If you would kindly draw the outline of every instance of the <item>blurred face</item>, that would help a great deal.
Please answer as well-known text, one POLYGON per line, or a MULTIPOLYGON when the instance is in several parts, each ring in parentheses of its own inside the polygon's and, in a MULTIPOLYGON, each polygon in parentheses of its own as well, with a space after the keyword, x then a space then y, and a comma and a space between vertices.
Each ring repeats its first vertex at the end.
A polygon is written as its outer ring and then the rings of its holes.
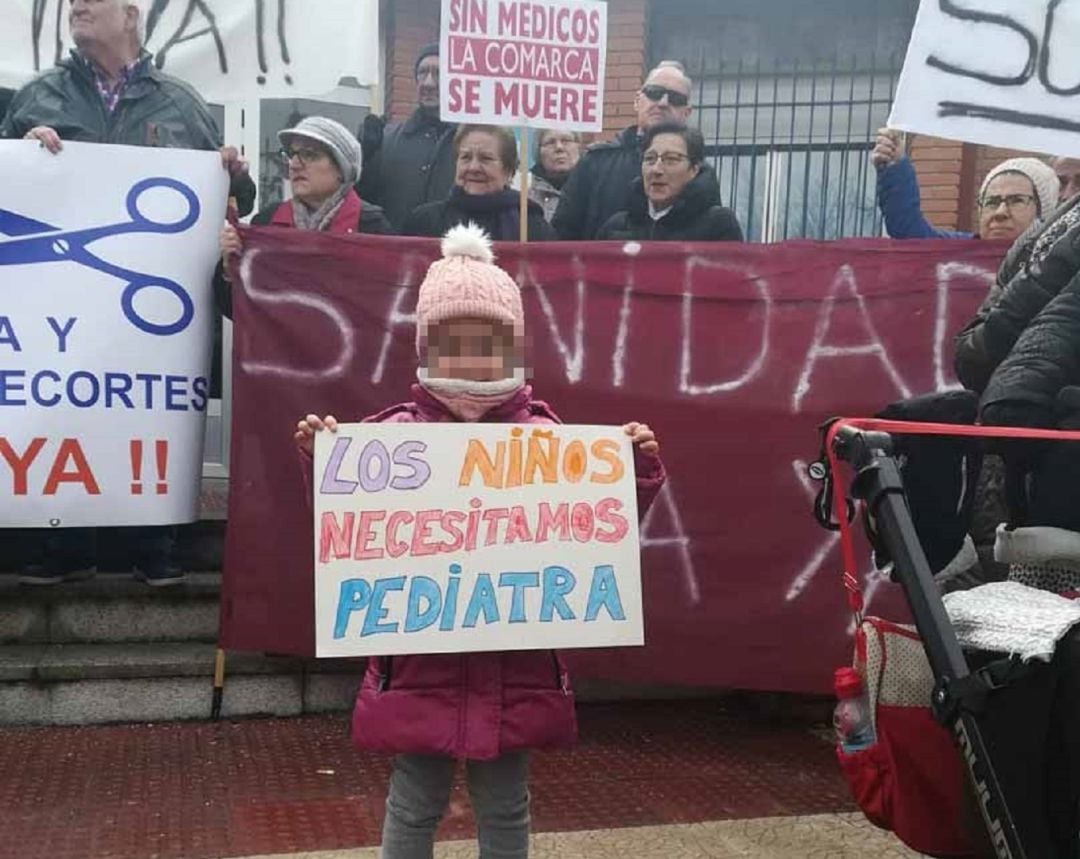
POLYGON ((658 134, 652 141, 649 147, 643 155, 642 171, 645 193, 656 209, 665 209, 672 205, 689 183, 699 173, 700 165, 691 165, 687 154, 686 143, 680 136, 673 134, 658 134))
POLYGON ((81 49, 96 46, 106 46, 115 50, 122 46, 126 47, 135 36, 138 28, 138 9, 123 0, 71 0, 69 10, 69 24, 73 41, 81 49))
POLYGON ((580 157, 580 144, 572 134, 555 131, 545 131, 540 143, 540 164, 548 174, 558 176, 568 174, 577 163, 580 157))
POLYGON ((488 194, 503 190, 508 184, 511 177, 500 156, 498 138, 492 133, 475 131, 468 134, 462 138, 458 152, 456 166, 456 184, 469 194, 488 194))
POLYGON ((440 75, 439 70, 439 56, 427 56, 419 65, 416 76, 418 105, 426 110, 437 111, 440 105, 439 100, 440 75))
POLYGON ((672 121, 685 124, 691 113, 689 102, 690 94, 686 79, 675 69, 665 67, 653 71, 642 88, 635 97, 634 105, 640 130, 644 130, 662 122, 672 121))
POLYGON ((282 157, 287 166, 289 180, 293 195, 309 206, 316 207, 338 190, 343 180, 340 170, 327 149, 319 142, 298 136, 289 138, 281 151, 282 157))
POLYGON ((513 327, 492 320, 465 317, 444 321, 432 326, 421 349, 428 376, 432 378, 461 379, 471 381, 495 381, 513 377, 515 369, 520 365, 518 344, 513 327))
POLYGON ((1059 184, 1059 203, 1063 203, 1080 193, 1080 158, 1058 158, 1053 161, 1053 168, 1058 178, 1059 184))
POLYGON ((1037 204, 1033 185, 1027 177, 1017 173, 1005 173, 996 177, 987 187, 980 201, 979 218, 979 235, 985 239, 1015 239, 1032 223, 1037 213, 1037 204))

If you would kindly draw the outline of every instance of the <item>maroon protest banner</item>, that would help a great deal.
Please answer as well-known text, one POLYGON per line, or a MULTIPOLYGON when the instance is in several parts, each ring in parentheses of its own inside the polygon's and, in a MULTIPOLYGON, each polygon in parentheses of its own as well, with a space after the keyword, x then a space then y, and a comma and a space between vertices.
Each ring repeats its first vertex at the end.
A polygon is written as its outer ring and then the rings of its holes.
MULTIPOLYGON (((828 690, 832 668, 850 659, 850 633, 836 536, 820 529, 809 512, 814 491, 804 467, 818 452, 817 424, 831 415, 869 415, 895 399, 953 387, 951 338, 984 297, 1005 247, 988 242, 863 240, 828 243, 792 242, 779 245, 562 243, 498 246, 499 262, 522 284, 536 392, 567 422, 604 424, 646 420, 657 431, 671 480, 641 526, 646 647, 573 654, 577 674, 619 681, 805 691, 828 690)), ((292 432, 299 417, 312 412, 351 421, 408 398, 416 367, 413 315, 416 288, 438 249, 433 240, 353 236, 334 237, 270 229, 245 230, 246 251, 234 290, 235 322, 230 506, 222 610, 222 644, 230 648, 301 654, 313 653, 312 521, 292 432)), ((865 552, 869 609, 893 618, 904 611, 898 589, 872 572, 865 552)))

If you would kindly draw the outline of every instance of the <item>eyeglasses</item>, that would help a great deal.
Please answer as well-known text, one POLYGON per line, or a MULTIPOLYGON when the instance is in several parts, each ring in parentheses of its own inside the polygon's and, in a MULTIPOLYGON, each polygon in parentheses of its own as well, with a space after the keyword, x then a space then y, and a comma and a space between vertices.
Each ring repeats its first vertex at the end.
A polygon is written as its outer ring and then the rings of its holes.
POLYGON ((1011 209, 1031 205, 1035 202, 1035 196, 1028 194, 1012 194, 1004 196, 997 195, 981 198, 980 207, 996 210, 1004 203, 1008 209, 1011 209))
POLYGON ((422 66, 417 69, 416 78, 418 82, 422 82, 429 77, 437 82, 440 78, 440 67, 436 64, 422 66))
POLYGON ((640 90, 641 94, 653 102, 660 102, 666 94, 670 106, 675 107, 685 107, 689 101, 689 95, 657 85, 645 85, 640 90))
POLYGON ((658 154, 654 152, 648 152, 643 156, 642 163, 646 166, 655 166, 659 161, 665 167, 673 167, 677 166, 684 161, 689 161, 689 156, 684 154, 669 152, 658 154))
POLYGON ((287 164, 291 162, 293 158, 297 158, 303 166, 308 166, 324 157, 324 153, 318 149, 307 147, 300 147, 292 149, 281 149, 279 154, 282 160, 287 164))
POLYGON ((577 139, 570 137, 548 137, 541 145, 541 149, 552 149, 560 146, 567 148, 578 143, 577 139))

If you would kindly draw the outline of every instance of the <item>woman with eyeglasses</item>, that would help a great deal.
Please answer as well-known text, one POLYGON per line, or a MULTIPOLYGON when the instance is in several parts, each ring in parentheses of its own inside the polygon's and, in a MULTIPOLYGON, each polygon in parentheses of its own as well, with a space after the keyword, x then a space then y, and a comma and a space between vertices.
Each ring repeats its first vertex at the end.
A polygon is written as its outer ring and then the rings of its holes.
MULTIPOLYGON (((362 164, 361 145, 350 131, 335 120, 324 117, 308 117, 294 127, 277 133, 282 146, 281 157, 287 166, 292 198, 278 205, 264 209, 252 217, 251 225, 265 225, 334 233, 392 234, 393 230, 381 208, 361 199, 353 187, 360 175, 362 164)), ((215 278, 215 290, 222 312, 231 318, 231 300, 226 267, 221 265, 215 278)), ((238 232, 230 223, 221 231, 220 244, 223 260, 242 251, 242 242, 238 232)))
MULTIPOLYGON (((650 72, 634 97, 632 107, 636 121, 612 139, 593 144, 583 156, 564 186, 552 224, 563 240, 588 240, 596 238, 599 230, 612 216, 628 208, 632 184, 641 174, 644 135, 651 127, 664 123, 687 124, 692 114, 691 95, 694 85, 680 62, 665 59, 650 72)), ((712 166, 702 165, 704 180, 718 185, 712 166)))
MULTIPOLYGON (((509 188, 518 168, 518 145, 514 134, 506 128, 486 125, 467 124, 459 127, 454 137, 453 148, 456 169, 454 186, 445 200, 422 205, 414 210, 406 220, 402 231, 404 235, 443 237, 451 227, 472 222, 478 225, 495 241, 518 241, 520 237, 520 193, 509 188)), ((544 218, 543 209, 534 201, 529 199, 527 211, 528 237, 530 241, 556 240, 556 235, 544 218)))
POLYGON ((557 208, 565 182, 580 159, 582 142, 580 133, 544 128, 537 136, 535 161, 529 179, 529 197, 540 205, 544 212, 545 219, 550 223, 557 208))
POLYGON ((986 175, 978 196, 978 229, 975 233, 941 229, 930 224, 922 213, 916 173, 899 132, 885 128, 879 129, 871 159, 878 172, 877 185, 878 202, 888 235, 895 239, 920 238, 979 238, 997 240, 1015 240, 1034 223, 1047 220, 1057 206, 1059 182, 1052 168, 1035 158, 1013 158, 997 165, 986 175))
POLYGON ((644 137, 641 175, 633 184, 628 208, 612 216, 598 231, 596 238, 600 240, 675 241, 743 241, 743 235, 734 213, 721 205, 720 194, 715 182, 708 182, 702 171, 704 156, 704 141, 700 131, 675 123, 661 123, 647 130, 644 137))

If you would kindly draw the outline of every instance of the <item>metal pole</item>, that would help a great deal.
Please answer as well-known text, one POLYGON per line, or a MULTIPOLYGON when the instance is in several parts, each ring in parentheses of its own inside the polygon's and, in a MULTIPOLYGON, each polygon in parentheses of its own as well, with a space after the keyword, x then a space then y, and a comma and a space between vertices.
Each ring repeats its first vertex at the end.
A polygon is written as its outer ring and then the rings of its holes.
POLYGON ((219 720, 221 712, 225 677, 225 665, 226 657, 224 648, 218 647, 216 651, 211 712, 211 720, 215 721, 219 720))
POLYGON ((528 242, 528 207, 529 191, 528 144, 528 128, 522 125, 520 136, 519 168, 520 174, 519 242, 524 243, 528 242))

